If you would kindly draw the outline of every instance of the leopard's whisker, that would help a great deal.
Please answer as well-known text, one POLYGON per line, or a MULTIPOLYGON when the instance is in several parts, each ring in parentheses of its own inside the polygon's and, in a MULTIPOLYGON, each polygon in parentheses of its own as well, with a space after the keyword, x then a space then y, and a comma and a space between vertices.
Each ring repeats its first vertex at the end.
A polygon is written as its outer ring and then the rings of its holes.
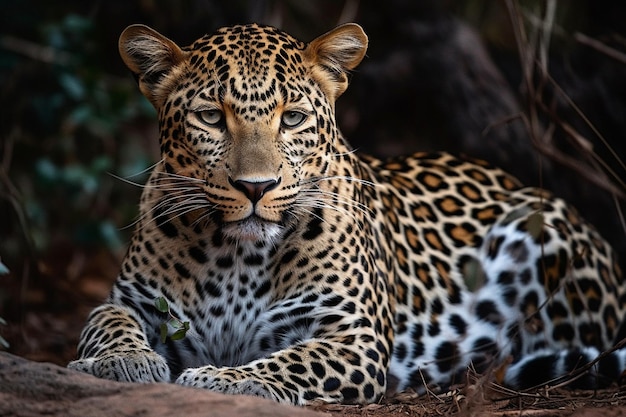
POLYGON ((334 176, 322 176, 303 179, 301 182, 302 184, 317 183, 324 181, 331 181, 336 180, 352 182, 359 184, 374 187, 382 186, 381 185, 368 180, 361 179, 356 177, 348 176, 342 176, 336 175, 334 176))
POLYGON ((124 229, 135 226, 138 222, 145 222, 145 219, 152 217, 145 225, 149 224, 155 220, 153 214, 164 207, 168 208, 158 215, 169 215, 175 213, 178 209, 177 207, 181 206, 183 207, 192 204, 200 203, 207 206, 211 206, 202 193, 189 194, 184 190, 177 190, 171 194, 167 194, 165 198, 159 199, 158 204, 150 205, 150 209, 145 212, 130 224, 124 227, 124 229), (179 201, 182 196, 186 197, 185 201, 179 201))
POLYGON ((303 189, 298 197, 298 200, 314 201, 318 198, 320 198, 327 202, 329 208, 337 210, 340 208, 335 204, 331 204, 328 200, 334 200, 338 203, 356 209, 364 214, 371 215, 373 214, 370 208, 364 204, 348 197, 332 192, 319 189, 303 189))

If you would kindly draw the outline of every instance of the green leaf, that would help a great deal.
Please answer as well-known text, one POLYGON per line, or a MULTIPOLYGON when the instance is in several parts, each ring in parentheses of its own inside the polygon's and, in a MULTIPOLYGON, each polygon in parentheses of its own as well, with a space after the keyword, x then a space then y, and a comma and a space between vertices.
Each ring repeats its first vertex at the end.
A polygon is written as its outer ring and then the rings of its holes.
POLYGON ((7 323, 1 316, 0 319, 0 325, 7 325, 7 323))
POLYGON ((53 163, 53 162, 46 158, 42 158, 36 162, 35 170, 38 176, 42 179, 51 182, 58 181, 60 174, 58 169, 53 163))
POLYGON ((520 208, 519 208, 507 213, 505 217, 501 220, 501 224, 503 225, 507 225, 514 221, 515 221, 523 217, 525 217, 531 213, 531 209, 528 207, 524 206, 520 208))
MULTIPOLYGON (((10 272, 8 268, 0 261, 0 275, 5 275, 9 273, 10 272)), ((0 317, 0 323, 2 323, 1 319, 0 317)), ((4 322, 3 324, 5 324, 4 322)))
POLYGON ((85 96, 85 88, 83 83, 81 79, 73 74, 66 73, 62 73, 59 77, 59 82, 65 91, 68 95, 75 100, 82 100, 85 96))
POLYGON ((173 317, 171 318, 170 318, 168 322, 167 321, 168 326, 174 329, 179 329, 183 328, 183 325, 179 319, 173 317))
POLYGON ((160 312, 164 313, 168 313, 169 311, 169 307, 167 301, 164 297, 158 297, 154 301, 156 309, 160 312))
POLYGON ((93 114, 92 110, 89 106, 85 105, 81 105, 73 109, 69 115, 68 118, 73 124, 77 125, 81 125, 86 124, 92 117, 93 119, 93 114))
POLYGON ((98 233, 103 242, 108 245, 108 247, 115 249, 124 246, 121 237, 120 239, 119 231, 115 225, 111 221, 107 220, 103 220, 99 225, 98 233))
POLYGON ((160 326, 160 339, 162 343, 165 343, 168 335, 168 327, 166 323, 162 323, 160 326))
POLYGON ((174 341, 183 339, 186 335, 187 330, 183 328, 182 328, 173 333, 170 338, 174 341))
POLYGON ((537 212, 528 216, 527 221, 527 229, 529 233, 535 240, 539 239, 543 232, 544 217, 541 213, 537 212))
POLYGON ((91 162, 90 166, 90 170, 94 173, 100 174, 112 169, 113 169, 113 162, 110 156, 101 156, 96 158, 91 162))
POLYGON ((91 20, 77 14, 68 14, 63 20, 62 25, 64 28, 73 33, 80 34, 92 28, 93 24, 91 20))
POLYGON ((480 262, 476 259, 473 259, 467 262, 466 262, 463 268, 463 275, 464 281, 467 287, 470 292, 474 292, 482 287, 486 281, 486 277, 484 271, 480 262))

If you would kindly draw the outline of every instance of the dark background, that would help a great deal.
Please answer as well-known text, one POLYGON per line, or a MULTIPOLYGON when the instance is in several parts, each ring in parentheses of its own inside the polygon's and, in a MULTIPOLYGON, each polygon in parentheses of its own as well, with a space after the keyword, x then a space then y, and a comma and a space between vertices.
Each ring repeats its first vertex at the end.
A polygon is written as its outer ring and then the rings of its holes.
POLYGON ((360 22, 370 37, 369 54, 352 76, 352 85, 337 105, 339 125, 355 147, 381 157, 420 150, 445 150, 484 158, 514 173, 528 185, 540 185, 573 202, 611 241, 626 261, 626 235, 620 216, 626 171, 623 166, 626 125, 626 5, 613 1, 559 2, 548 32, 537 32, 538 22, 550 12, 545 1, 506 2, 485 0, 291 1, 250 0, 212 1, 113 1, 0 1, 0 317, 8 323, 0 328, 0 343, 9 342, 8 350, 24 356, 64 364, 74 356, 75 344, 87 312, 105 298, 115 275, 136 215, 140 189, 115 177, 143 183, 146 169, 158 159, 154 110, 140 94, 117 54, 117 37, 129 23, 146 23, 183 46, 223 25, 255 21, 275 25, 306 42, 342 22, 360 22), (515 31, 524 29, 527 39, 516 39, 515 31), (548 73, 541 72, 542 46, 548 73))

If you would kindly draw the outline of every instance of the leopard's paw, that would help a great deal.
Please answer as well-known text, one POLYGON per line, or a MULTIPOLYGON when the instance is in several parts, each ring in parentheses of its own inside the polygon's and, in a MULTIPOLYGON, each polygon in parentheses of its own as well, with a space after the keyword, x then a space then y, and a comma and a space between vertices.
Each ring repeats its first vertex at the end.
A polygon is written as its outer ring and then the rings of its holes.
POLYGON ((126 352, 113 354, 101 357, 80 359, 71 362, 66 366, 71 369, 91 374, 97 377, 107 379, 119 381, 147 383, 158 382, 170 382, 170 372, 169 367, 163 357, 155 352, 138 351, 136 352, 126 352))
POLYGON ((177 378, 176 383, 181 385, 211 390, 211 391, 234 395, 249 395, 278 400, 262 382, 256 380, 249 375, 237 371, 232 369, 221 369, 211 366, 207 366, 199 368, 191 368, 187 369, 177 378))

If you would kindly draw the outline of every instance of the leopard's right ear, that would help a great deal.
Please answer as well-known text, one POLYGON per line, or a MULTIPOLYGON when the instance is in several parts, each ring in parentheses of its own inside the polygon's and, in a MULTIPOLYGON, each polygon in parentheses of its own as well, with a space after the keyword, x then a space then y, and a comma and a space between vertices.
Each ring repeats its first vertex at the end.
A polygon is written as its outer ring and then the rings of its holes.
POLYGON ((185 58, 186 54, 177 44, 148 26, 138 24, 127 27, 122 33, 119 40, 119 50, 122 60, 137 78, 141 92, 149 99, 156 108, 160 106, 171 90, 176 73, 185 58))
POLYGON ((368 38, 360 25, 349 23, 338 27, 310 42, 305 51, 305 55, 312 64, 313 77, 317 79, 332 103, 345 91, 348 85, 348 72, 356 67, 365 56, 368 44, 368 38))

